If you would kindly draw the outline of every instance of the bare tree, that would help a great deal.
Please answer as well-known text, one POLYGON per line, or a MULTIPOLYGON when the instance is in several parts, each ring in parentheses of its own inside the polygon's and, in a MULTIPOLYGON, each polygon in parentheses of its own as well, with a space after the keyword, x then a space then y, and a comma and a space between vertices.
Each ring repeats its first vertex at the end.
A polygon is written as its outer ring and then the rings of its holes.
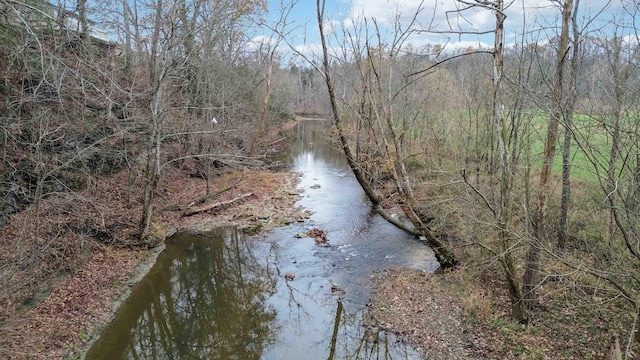
POLYGON ((389 216, 384 211, 380 206, 382 199, 356 159, 357 157, 352 150, 346 135, 337 100, 329 58, 329 52, 325 34, 324 1, 318 0, 317 5, 318 22, 323 51, 322 68, 329 95, 334 123, 336 127, 342 148, 349 164, 357 179, 377 211, 390 221, 403 228, 417 235, 424 236, 429 244, 433 249, 442 267, 447 268, 455 266, 457 262, 454 255, 441 240, 437 238, 415 211, 415 198, 405 166, 399 136, 395 129, 396 123, 394 118, 395 112, 392 99, 394 95, 389 87, 392 77, 389 73, 391 62, 381 61, 385 53, 389 55, 389 61, 394 59, 400 47, 410 32, 411 24, 405 30, 399 29, 391 43, 388 49, 384 49, 380 36, 380 32, 376 31, 378 39, 378 48, 366 46, 368 75, 361 72, 360 76, 366 79, 370 79, 371 83, 365 85, 368 97, 367 101, 372 115, 370 125, 372 129, 377 128, 379 132, 380 148, 383 152, 385 160, 391 164, 390 170, 401 198, 400 205, 403 211, 416 230, 411 230, 389 216))
MULTIPOLYGON (((567 241, 567 218, 569 209, 571 188, 571 179, 570 175, 571 161, 571 142, 573 135, 573 115, 578 97, 579 60, 581 35, 579 31, 577 20, 577 15, 579 8, 580 0, 576 0, 573 8, 573 12, 571 16, 572 35, 572 49, 569 68, 569 82, 566 93, 561 101, 561 106, 563 117, 564 133, 564 137, 562 153, 562 188, 560 210, 558 228, 558 247, 565 248, 567 241)), ((569 56, 568 49, 566 56, 569 56)))
POLYGON ((261 60, 263 69, 262 75, 264 86, 264 94, 260 106, 258 127, 251 145, 250 153, 253 154, 255 150, 257 141, 264 136, 271 99, 273 91, 273 78, 278 66, 278 48, 282 42, 284 37, 288 36, 292 30, 288 29, 287 20, 292 9, 296 5, 297 1, 293 1, 286 5, 282 2, 280 3, 279 18, 273 25, 263 22, 260 26, 270 30, 275 39, 270 37, 259 43, 256 53, 261 60))
MULTIPOLYGON (((157 185, 165 163, 174 163, 173 158, 184 159, 188 157, 196 159, 202 176, 208 182, 208 173, 216 157, 212 152, 214 144, 209 138, 203 136, 223 133, 221 129, 229 126, 228 119, 230 111, 225 104, 235 95, 232 91, 240 91, 244 88, 233 88, 228 84, 234 78, 230 75, 242 57, 238 26, 264 6, 261 2, 250 2, 246 3, 230 0, 221 2, 199 1, 190 4, 183 1, 172 3, 155 1, 147 11, 154 15, 150 23, 145 25, 151 41, 145 43, 148 80, 148 85, 143 94, 149 98, 149 134, 147 149, 143 211, 140 233, 143 240, 149 238, 153 216, 153 202, 157 185), (183 154, 163 154, 163 145, 167 140, 178 137, 183 139, 183 154), (185 96, 175 89, 185 89, 186 101, 181 105, 177 100, 185 96), (223 55, 215 56, 216 51, 223 55)), ((231 139, 237 147, 243 148, 246 138, 231 139)), ((246 82, 238 81, 240 85, 251 86, 256 80, 246 82)), ((236 122, 235 127, 246 126, 251 123, 236 122)))
POLYGON ((467 180, 466 173, 462 173, 464 180, 474 191, 491 212, 495 220, 499 235, 499 249, 493 249, 485 246, 497 259, 502 268, 510 297, 511 305, 511 315, 514 320, 525 323, 529 320, 524 301, 521 284, 518 278, 514 253, 512 218, 512 202, 513 172, 511 168, 516 163, 509 153, 511 146, 510 142, 511 138, 509 129, 514 129, 513 124, 509 125, 508 120, 504 113, 503 95, 504 87, 504 24, 506 17, 503 0, 488 2, 482 1, 460 2, 465 5, 465 10, 471 8, 480 8, 491 11, 495 14, 496 19, 493 31, 494 37, 494 47, 491 52, 493 59, 492 69, 493 75, 492 97, 492 121, 495 128, 495 138, 497 142, 498 167, 500 172, 498 204, 494 206, 484 194, 467 180))
POLYGON ((556 73, 553 84, 553 102, 548 124, 544 151, 542 168, 540 174, 538 199, 533 217, 533 238, 527 255, 526 268, 523 280, 523 290, 525 298, 529 301, 535 299, 535 292, 540 280, 540 259, 542 252, 542 243, 545 239, 545 229, 548 203, 552 190, 552 186, 550 180, 553 161, 555 155, 559 124, 565 113, 564 102, 566 88, 565 81, 566 67, 568 63, 569 37, 569 29, 573 7, 573 0, 564 0, 562 8, 562 17, 561 32, 556 55, 556 73))

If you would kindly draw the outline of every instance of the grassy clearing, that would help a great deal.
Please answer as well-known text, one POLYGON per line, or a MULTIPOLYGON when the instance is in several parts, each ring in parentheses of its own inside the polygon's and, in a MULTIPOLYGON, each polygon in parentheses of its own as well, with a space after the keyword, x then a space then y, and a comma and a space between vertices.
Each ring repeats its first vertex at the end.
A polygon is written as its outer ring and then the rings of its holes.
MULTIPOLYGON (((599 168, 600 173, 605 172, 608 165, 611 143, 610 134, 603 123, 609 121, 608 119, 600 120, 587 115, 575 114, 573 120, 575 127, 571 152, 572 178, 596 184, 598 175, 594 167, 594 161, 599 168)), ((518 130, 518 134, 512 134, 511 139, 517 137, 520 144, 518 157, 523 160, 527 157, 525 153, 529 148, 532 168, 537 169, 542 165, 549 115, 541 111, 530 111, 520 115, 518 130)), ((457 119, 450 122, 456 123, 460 133, 458 137, 452 136, 447 137, 447 147, 463 153, 468 144, 465 139, 469 136, 475 137, 475 141, 479 141, 477 137, 483 133, 488 137, 493 129, 486 129, 486 121, 490 121, 490 116, 486 114, 473 114, 460 111, 461 112, 449 112, 439 118, 457 119), (481 121, 480 128, 481 134, 475 134, 475 121, 481 121), (474 119, 468 118, 473 115, 474 119)), ((553 162, 552 171, 558 174, 562 173, 562 147, 564 139, 564 127, 560 125, 555 157, 553 162)), ((509 120, 511 114, 505 114, 509 120)))
MULTIPOLYGON (((593 116, 581 114, 574 114, 573 121, 574 125, 571 154, 571 168, 572 178, 584 181, 594 185, 598 183, 598 177, 605 177, 609 164, 612 142, 612 128, 610 124, 614 122, 611 116, 593 116)), ((542 158, 546 136, 546 128, 548 121, 548 115, 541 113, 532 113, 530 127, 528 136, 531 140, 532 166, 538 169, 542 164, 542 158)), ((625 137, 625 131, 631 132, 637 127, 634 123, 637 116, 632 114, 625 114, 620 122, 621 132, 620 151, 630 150, 635 144, 634 139, 625 137)), ((561 124, 552 170, 555 173, 562 173, 562 149, 564 138, 564 129, 561 124)), ((625 164, 623 157, 618 157, 615 167, 619 168, 625 164)))

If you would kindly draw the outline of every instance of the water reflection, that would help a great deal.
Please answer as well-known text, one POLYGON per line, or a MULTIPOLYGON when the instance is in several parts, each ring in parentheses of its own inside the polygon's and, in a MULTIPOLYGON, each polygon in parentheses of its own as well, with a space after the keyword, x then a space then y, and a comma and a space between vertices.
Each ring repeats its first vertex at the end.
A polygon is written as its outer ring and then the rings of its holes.
POLYGON ((203 235, 179 235, 171 239, 153 268, 133 290, 131 295, 119 309, 113 321, 86 355, 86 359, 345 359, 363 360, 384 359, 415 359, 419 356, 413 349, 396 341, 390 335, 368 331, 363 325, 363 313, 346 311, 339 293, 333 293, 327 279, 330 273, 322 271, 324 261, 310 252, 314 245, 298 242, 287 250, 302 253, 294 258, 281 259, 282 252, 278 245, 253 239, 243 239, 238 232, 228 229, 220 229, 203 235), (309 274, 301 270, 294 281, 287 281, 282 277, 286 267, 296 260, 308 266, 309 274))
POLYGON ((274 230, 264 240, 244 239, 233 230, 222 230, 199 236, 181 236, 171 239, 153 269, 135 289, 129 299, 121 306, 115 319, 88 354, 87 359, 352 359, 364 360, 383 359, 421 359, 420 353, 383 332, 372 332, 364 327, 365 306, 370 294, 369 278, 379 269, 403 266, 432 271, 438 266, 431 250, 409 235, 399 230, 374 213, 341 153, 323 139, 330 124, 320 121, 302 121, 290 134, 290 153, 280 160, 303 175, 300 185, 304 196, 299 204, 314 212, 310 220, 274 230), (319 227, 328 232, 331 247, 319 247, 309 238, 298 239, 294 235, 311 227, 319 227), (286 281, 283 276, 288 273, 296 274, 294 281, 286 281), (335 284, 346 292, 331 291, 335 284))
POLYGON ((331 122, 319 120, 308 120, 306 121, 301 121, 294 127, 292 140, 295 141, 295 145, 289 147, 290 164, 300 168, 306 168, 312 163, 322 161, 322 167, 326 169, 344 170, 345 174, 351 174, 346 158, 337 144, 330 143, 330 134, 332 127, 331 122))
POLYGON ((367 360, 395 360, 412 359, 417 358, 418 354, 410 347, 397 341, 393 336, 376 330, 367 329, 360 323, 358 314, 352 314, 345 312, 342 301, 338 301, 336 308, 336 315, 332 334, 330 351, 327 360, 342 359, 367 360))
POLYGON ((191 236, 179 236, 172 239, 152 270, 136 288, 128 299, 120 308, 116 317, 87 355, 85 359, 259 359, 265 346, 275 341, 277 328, 274 323, 276 312, 266 301, 274 292, 274 276, 265 264, 260 262, 249 245, 236 231, 220 230, 205 235, 191 236))

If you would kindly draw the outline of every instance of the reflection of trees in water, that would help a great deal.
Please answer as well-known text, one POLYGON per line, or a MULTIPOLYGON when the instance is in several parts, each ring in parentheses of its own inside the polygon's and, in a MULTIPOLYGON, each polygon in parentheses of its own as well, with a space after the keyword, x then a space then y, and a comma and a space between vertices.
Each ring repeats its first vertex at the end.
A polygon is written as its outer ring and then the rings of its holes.
POLYGON ((273 324, 276 314, 274 309, 266 306, 266 299, 273 294, 273 279, 268 269, 257 261, 247 243, 234 231, 219 231, 206 236, 182 237, 172 240, 154 268, 124 307, 121 313, 103 334, 107 343, 100 349, 94 346, 86 359, 109 358, 154 359, 226 359, 230 358, 259 359, 265 346, 274 341, 276 328, 273 324), (108 353, 120 348, 119 354, 108 353), (109 337, 116 338, 109 342, 109 337))
POLYGON ((361 314, 350 314, 345 312, 341 301, 337 301, 336 313, 335 317, 333 330, 331 335, 330 350, 328 360, 332 360, 335 358, 346 358, 356 360, 381 360, 379 359, 391 360, 412 359, 420 355, 407 345, 399 342, 383 332, 375 329, 365 328, 362 323, 361 314), (336 355, 343 352, 343 356, 336 355))
POLYGON ((310 154, 314 154, 316 158, 320 159, 329 165, 338 168, 344 168, 348 166, 344 155, 339 148, 328 143, 328 138, 330 137, 331 125, 330 121, 316 120, 306 120, 298 123, 294 129, 296 134, 295 141, 295 146, 290 146, 290 157, 294 159, 310 154))

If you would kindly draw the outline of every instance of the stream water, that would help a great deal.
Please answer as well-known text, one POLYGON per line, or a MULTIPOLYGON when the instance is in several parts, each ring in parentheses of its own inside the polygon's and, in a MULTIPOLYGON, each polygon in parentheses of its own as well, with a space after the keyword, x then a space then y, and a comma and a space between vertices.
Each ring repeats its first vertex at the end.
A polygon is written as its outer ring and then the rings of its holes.
POLYGON ((370 294, 370 279, 377 271, 398 266, 405 266, 433 272, 438 266, 433 253, 426 245, 394 227, 373 212, 343 156, 324 141, 326 124, 322 121, 302 120, 292 131, 290 151, 283 160, 292 170, 304 174, 299 187, 304 193, 299 204, 314 212, 308 221, 276 229, 263 240, 245 238, 235 229, 220 229, 198 236, 179 234, 168 240, 166 248, 145 278, 133 288, 130 296, 120 307, 115 318, 103 331, 100 337, 86 355, 86 359, 385 359, 421 359, 417 351, 386 333, 367 330, 362 326, 366 313, 365 306, 370 294), (298 239, 293 235, 316 227, 327 231, 330 247, 320 247, 310 238, 298 239), (292 281, 285 280, 284 275, 290 272, 296 275, 292 281))

